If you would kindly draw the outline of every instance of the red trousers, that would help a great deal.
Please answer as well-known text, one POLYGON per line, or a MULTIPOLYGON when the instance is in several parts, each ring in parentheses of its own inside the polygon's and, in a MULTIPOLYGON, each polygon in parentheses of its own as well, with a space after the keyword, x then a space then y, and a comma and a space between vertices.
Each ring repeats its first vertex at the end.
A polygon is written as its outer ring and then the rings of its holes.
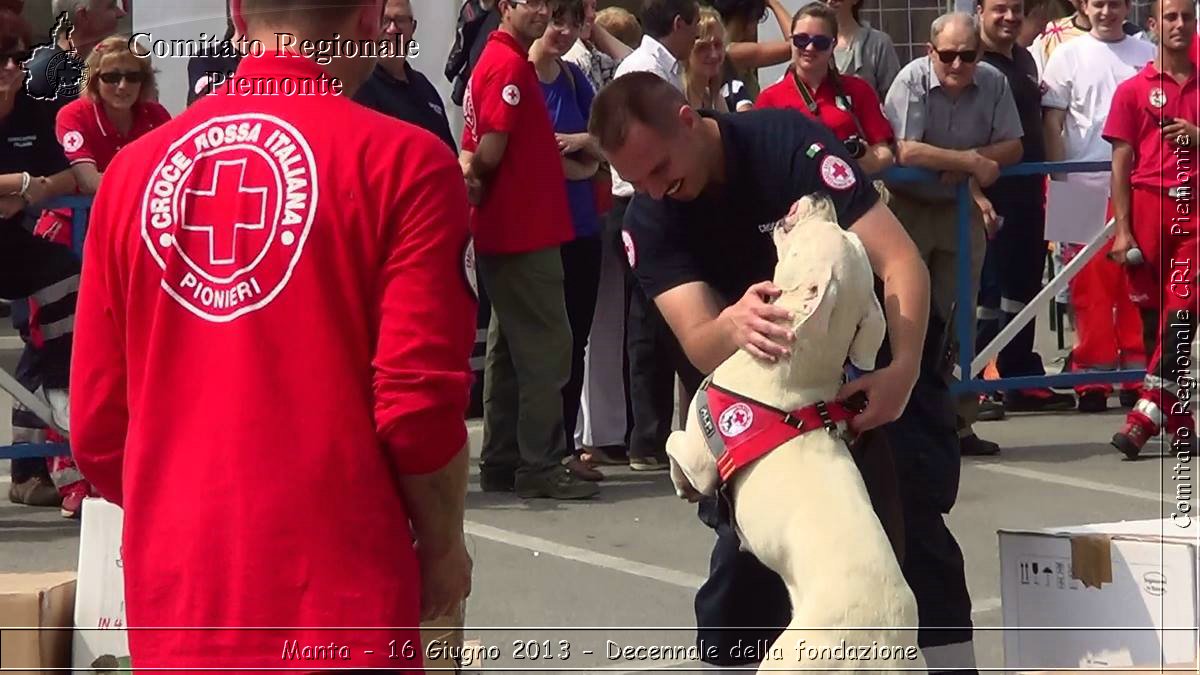
POLYGON ((1190 373, 1190 344, 1194 337, 1199 304, 1195 270, 1200 242, 1198 237, 1195 197, 1188 199, 1152 189, 1135 188, 1132 195, 1131 216, 1134 238, 1145 259, 1144 264, 1126 267, 1130 290, 1141 308, 1157 311, 1159 322, 1155 347, 1148 366, 1143 396, 1159 406, 1168 419, 1180 417, 1179 423, 1191 427, 1190 415, 1171 415, 1177 397, 1180 378, 1190 373))
MULTIPOLYGON (((1147 367, 1140 311, 1130 298, 1129 287, 1121 266, 1106 257, 1111 250, 1110 241, 1091 259, 1069 283, 1070 301, 1075 313, 1077 333, 1077 343, 1072 351, 1072 371, 1130 369, 1147 367)), ((1106 384, 1089 384, 1075 387, 1077 392, 1100 391, 1111 393, 1112 387, 1106 384)), ((1137 389, 1140 385, 1135 383, 1126 383, 1123 388, 1137 389)))

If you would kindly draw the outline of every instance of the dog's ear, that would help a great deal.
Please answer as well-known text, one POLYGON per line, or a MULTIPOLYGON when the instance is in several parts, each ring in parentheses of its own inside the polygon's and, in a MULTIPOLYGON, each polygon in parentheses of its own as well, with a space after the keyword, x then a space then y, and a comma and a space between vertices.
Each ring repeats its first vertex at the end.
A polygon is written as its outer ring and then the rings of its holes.
POLYGON ((792 287, 800 294, 801 305, 795 312, 793 328, 798 334, 802 330, 824 333, 829 330, 830 322, 837 295, 837 285, 833 277, 833 268, 831 264, 822 262, 813 270, 813 274, 805 275, 799 283, 792 287))
POLYGON ((877 299, 872 292, 867 309, 858 326, 849 351, 849 359, 854 366, 863 371, 874 370, 878 351, 881 346, 886 334, 886 321, 877 299))

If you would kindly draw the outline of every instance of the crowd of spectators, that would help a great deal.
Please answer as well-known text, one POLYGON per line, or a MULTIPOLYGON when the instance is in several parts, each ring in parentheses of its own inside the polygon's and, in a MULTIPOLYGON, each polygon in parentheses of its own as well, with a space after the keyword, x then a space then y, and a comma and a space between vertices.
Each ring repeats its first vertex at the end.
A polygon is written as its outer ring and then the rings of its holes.
MULTIPOLYGON (((596 0, 466 0, 461 7, 455 43, 444 70, 468 124, 462 139, 452 137, 445 103, 425 75, 401 58, 381 62, 355 100, 430 130, 458 154, 473 204, 483 321, 490 325, 484 380, 483 490, 517 491, 524 496, 583 497, 594 495, 605 464, 649 471, 666 469, 665 440, 674 420, 675 380, 694 368, 629 270, 636 251, 622 231, 623 215, 635 188, 609 167, 587 128, 592 98, 615 77, 633 71, 652 71, 681 90, 692 107, 732 114, 763 108, 794 108, 828 126, 869 176, 877 178, 897 163, 940 173, 941 183, 874 182, 919 248, 933 278, 932 308, 944 321, 952 320, 958 255, 970 256, 980 347, 1040 289, 1046 256, 1045 215, 1045 182, 1041 177, 998 178, 1003 166, 1043 160, 1107 160, 1112 148, 1101 134, 1114 90, 1154 56, 1153 36, 1128 21, 1128 0, 1077 0, 1074 13, 1058 19, 1050 2, 982 0, 975 14, 948 13, 931 24, 926 55, 902 65, 889 36, 860 18, 861 0, 814 1, 791 15, 778 0, 645 0, 638 16, 614 6, 597 12, 596 0), (953 202, 962 180, 973 195, 971 250, 959 252, 953 202), (786 63, 786 74, 777 82, 759 83, 759 68, 786 63), (760 39, 763 22, 774 18, 783 39, 760 39), (544 190, 538 200, 522 199, 518 187, 536 182, 544 190)), ((3 297, 19 301, 14 318, 28 344, 18 375, 63 418, 48 425, 19 405, 13 416, 18 442, 69 436, 64 392, 77 264, 63 250, 71 244, 70 211, 38 211, 30 206, 56 195, 95 193, 108 162, 124 146, 171 118, 157 100, 154 64, 129 53, 126 36, 113 36, 122 8, 116 0, 55 0, 53 10, 67 16, 73 32, 60 31, 58 45, 28 63, 34 38, 17 11, 0 13, 0 122, 9 138, 25 139, 0 162, 0 211, 5 239, 3 297), (41 60, 69 52, 86 61, 83 87, 49 97, 41 60)), ((1070 296, 1080 337, 1068 366, 1075 370, 1145 367, 1144 325, 1109 257, 1101 254, 1072 282, 1070 296)), ((1111 386, 1081 384, 1077 397, 1043 387, 960 400, 959 431, 962 454, 996 454, 1000 447, 975 435, 974 420, 1003 418, 1005 411, 1105 410, 1111 386)), ((16 462, 11 499, 33 505, 59 505, 72 516, 89 488, 67 458, 45 470, 36 459, 16 462)), ((1044 374, 1032 323, 1000 353, 994 367, 1003 376, 1044 374)), ((190 69, 189 105, 206 93, 211 73, 234 70, 239 59, 223 53, 196 57, 190 69)), ((385 34, 413 36, 418 23, 409 0, 389 0, 382 22, 385 34)), ((1066 180, 1107 186, 1105 174, 1075 174, 1066 180)), ((1126 384, 1119 401, 1132 408, 1141 385, 1126 384)), ((1060 265, 1080 247, 1053 245, 1060 265)), ((237 39, 232 21, 225 39, 237 39)))

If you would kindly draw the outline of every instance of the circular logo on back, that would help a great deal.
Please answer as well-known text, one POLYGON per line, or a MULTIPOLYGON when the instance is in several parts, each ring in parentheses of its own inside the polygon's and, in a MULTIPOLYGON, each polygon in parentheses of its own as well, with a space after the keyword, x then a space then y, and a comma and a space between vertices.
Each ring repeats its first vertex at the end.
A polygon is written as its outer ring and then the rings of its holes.
POLYGON ((465 245, 462 256, 462 261, 464 278, 470 291, 476 300, 479 300, 476 267, 476 259, 474 247, 473 237, 469 237, 465 245))
POLYGON ((820 168, 822 180, 828 187, 838 190, 845 190, 855 185, 856 179, 853 170, 845 160, 835 155, 828 155, 822 160, 820 168))
POLYGON ((68 152, 75 152, 82 147, 84 140, 82 134, 77 131, 70 131, 63 135, 62 146, 68 152))
POLYGON ((746 403, 736 403, 721 414, 718 424, 723 436, 732 437, 739 435, 751 427, 753 423, 753 411, 746 403))
POLYGON ((142 240, 163 272, 162 289, 194 315, 211 322, 228 322, 267 305, 284 289, 301 255, 319 202, 315 160, 309 143, 293 126, 275 117, 258 113, 218 117, 193 128, 168 148, 152 174, 142 200, 141 221, 142 240))
POLYGON ((1161 108, 1165 106, 1167 102, 1167 97, 1163 89, 1156 87, 1151 90, 1149 94, 1149 103, 1156 108, 1161 108))

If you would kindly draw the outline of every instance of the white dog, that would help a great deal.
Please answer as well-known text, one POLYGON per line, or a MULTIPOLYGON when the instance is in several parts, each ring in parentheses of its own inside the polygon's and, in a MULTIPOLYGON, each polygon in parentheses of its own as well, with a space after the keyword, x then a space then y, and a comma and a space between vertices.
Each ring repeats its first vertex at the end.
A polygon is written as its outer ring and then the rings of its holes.
POLYGON ((862 476, 835 425, 852 413, 835 404, 815 410, 813 404, 833 401, 840 387, 846 358, 862 370, 872 370, 887 327, 873 289, 874 279, 868 256, 857 236, 840 228, 829 200, 804 197, 774 233, 779 258, 773 282, 783 291, 775 304, 793 311, 795 339, 789 361, 766 365, 741 350, 720 365, 690 405, 687 430, 674 432, 668 440, 672 480, 680 497, 715 496, 725 475, 730 481, 735 526, 744 548, 781 576, 788 588, 793 610, 792 623, 772 647, 759 672, 802 668, 872 672, 902 668, 924 673, 925 664, 916 645, 917 607, 888 539, 872 507, 862 476), (783 411, 802 411, 787 420, 808 419, 811 430, 786 429, 783 411), (759 458, 742 454, 758 450, 763 440, 776 445, 759 458))

